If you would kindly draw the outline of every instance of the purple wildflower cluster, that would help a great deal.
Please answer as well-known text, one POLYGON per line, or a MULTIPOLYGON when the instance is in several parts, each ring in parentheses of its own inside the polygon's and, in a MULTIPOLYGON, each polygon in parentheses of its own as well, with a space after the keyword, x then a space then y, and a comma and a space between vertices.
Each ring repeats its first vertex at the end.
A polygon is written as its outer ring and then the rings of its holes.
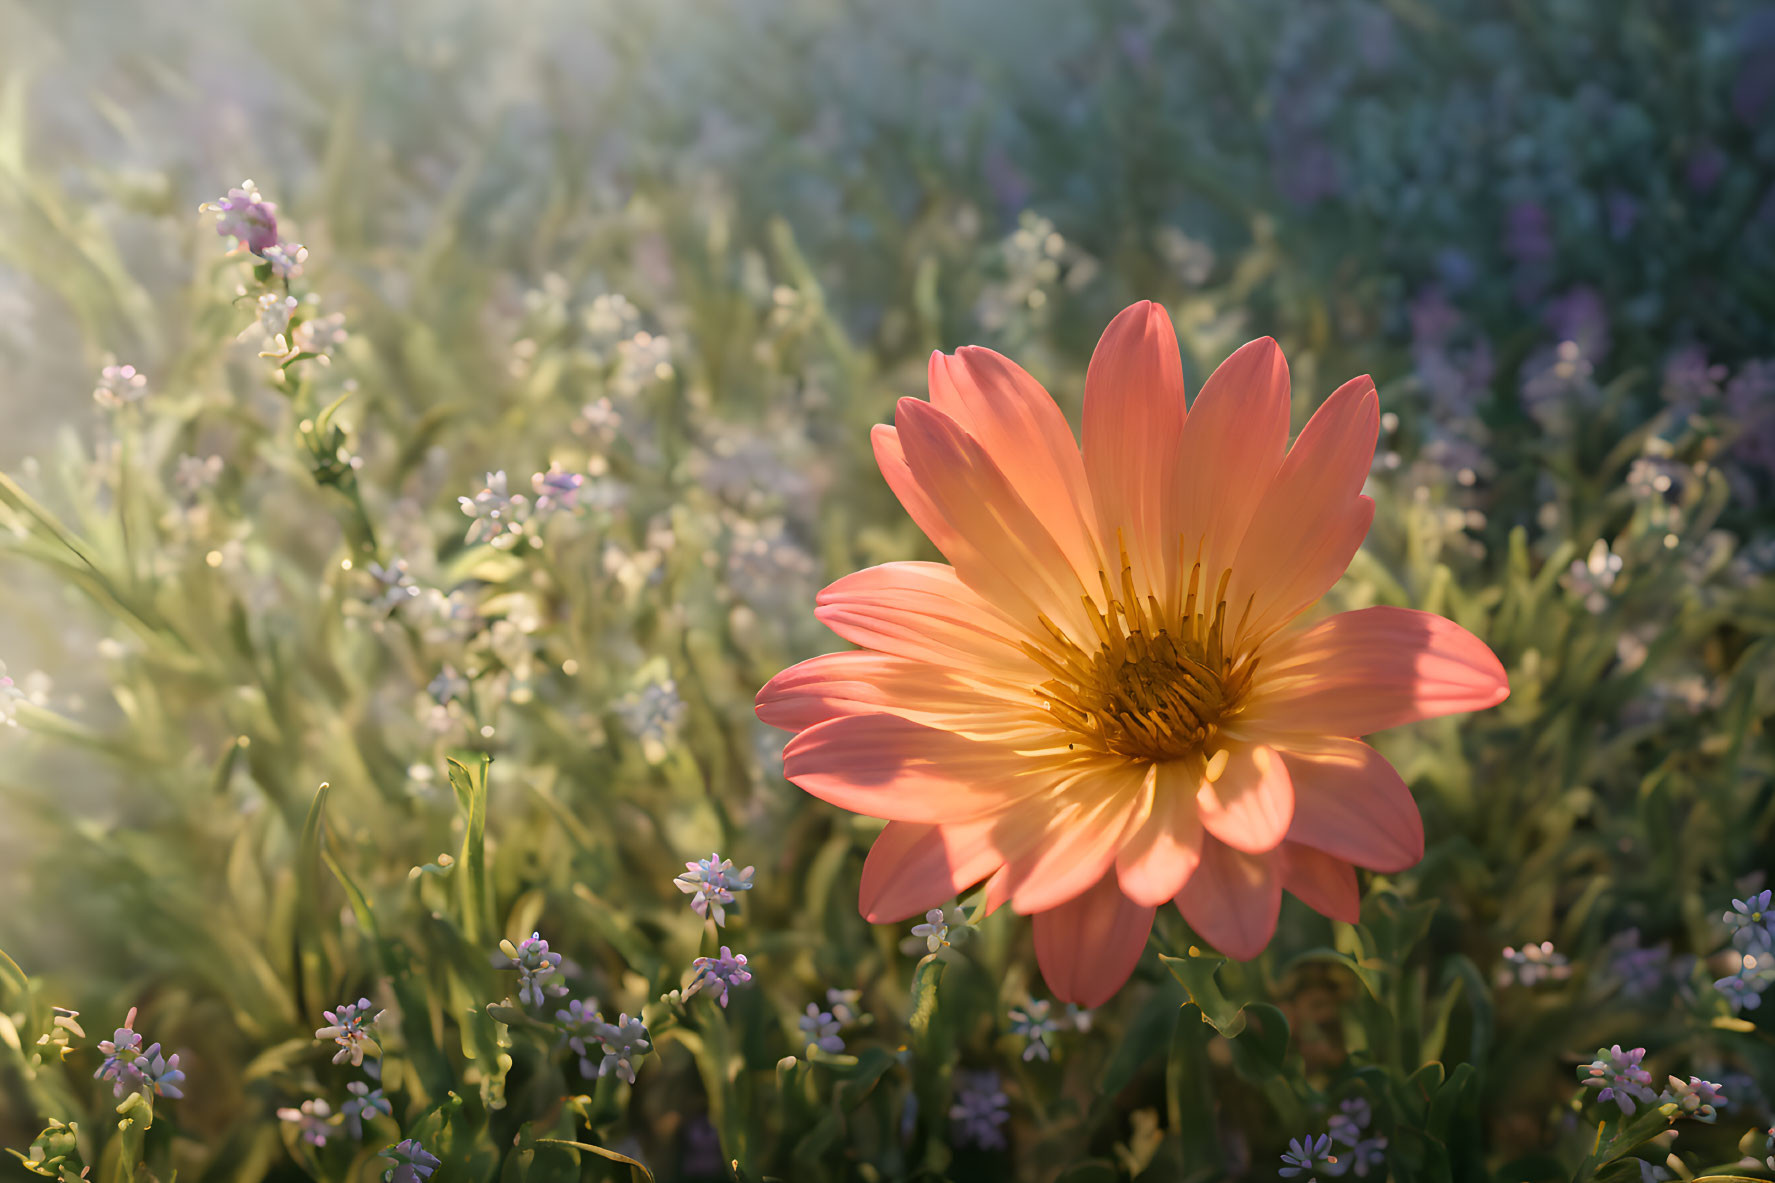
POLYGON ((1281 1156, 1280 1178, 1351 1176, 1361 1178, 1384 1174, 1388 1139, 1383 1135, 1369 1133, 1373 1113, 1367 1101, 1359 1096, 1342 1101, 1338 1111, 1329 1117, 1327 1133, 1292 1139, 1288 1151, 1281 1156))
POLYGON ((621 1014, 614 1023, 606 1021, 601 1015, 595 999, 572 1001, 554 1016, 564 1033, 564 1043, 578 1056, 581 1073, 591 1079, 613 1073, 630 1084, 636 1081, 635 1065, 651 1048, 647 1028, 640 1018, 621 1014))
POLYGON ((1715 981, 1714 985, 1735 1012, 1758 1008, 1763 995, 1775 981, 1775 894, 1766 889, 1743 899, 1734 899, 1723 918, 1730 934, 1730 942, 1739 959, 1739 967, 1734 973, 1715 981))
POLYGON ((133 1029, 137 1008, 131 1007, 123 1026, 115 1030, 111 1039, 99 1042, 98 1048, 105 1056, 93 1077, 111 1082, 114 1095, 120 1098, 133 1092, 152 1097, 182 1098, 185 1073, 178 1067, 179 1055, 164 1056, 158 1042, 144 1046, 144 1037, 133 1029))
POLYGON ((341 1049, 333 1056, 333 1063, 340 1064, 349 1059, 354 1066, 362 1066, 365 1054, 380 1055, 380 1048, 372 1036, 372 1028, 385 1012, 373 1011, 369 998, 360 998, 357 1002, 341 1004, 337 1009, 323 1012, 328 1024, 315 1030, 315 1038, 322 1040, 333 1040, 341 1049))
POLYGON ((990 1070, 976 1071, 961 1070, 956 1073, 956 1086, 949 1114, 954 1127, 957 1144, 985 1150, 1003 1149, 1007 1144, 1003 1128, 1009 1121, 1009 1100, 1003 1089, 999 1073, 990 1070))
POLYGON ((736 871, 731 859, 724 859, 717 853, 712 853, 708 858, 684 863, 687 870, 673 881, 680 891, 692 896, 690 906, 697 915, 710 919, 719 927, 726 923, 725 906, 735 904, 735 893, 751 890, 755 867, 749 866, 736 871))
POLYGON ((544 1006, 546 997, 559 997, 566 994, 567 986, 557 983, 549 983, 545 981, 559 971, 562 961, 561 954, 550 951, 548 943, 538 932, 534 932, 516 945, 508 940, 502 940, 499 947, 503 956, 495 959, 495 964, 501 968, 517 970, 520 978, 519 999, 526 1004, 538 1008, 544 1006))
POLYGON ((691 982, 684 992, 685 999, 705 990, 713 994, 724 1009, 728 1005, 730 989, 747 984, 752 980, 752 974, 747 968, 747 957, 743 954, 733 954, 728 946, 722 945, 718 957, 700 956, 693 961, 691 982))
POLYGON ((1657 1097, 1652 1088, 1652 1075, 1642 1064, 1647 1050, 1642 1047, 1625 1051, 1617 1044, 1609 1048, 1598 1048, 1596 1059, 1577 1070, 1581 1087, 1598 1088, 1597 1101, 1613 1100, 1624 1114, 1632 1115, 1641 1103, 1653 1103, 1657 1097))

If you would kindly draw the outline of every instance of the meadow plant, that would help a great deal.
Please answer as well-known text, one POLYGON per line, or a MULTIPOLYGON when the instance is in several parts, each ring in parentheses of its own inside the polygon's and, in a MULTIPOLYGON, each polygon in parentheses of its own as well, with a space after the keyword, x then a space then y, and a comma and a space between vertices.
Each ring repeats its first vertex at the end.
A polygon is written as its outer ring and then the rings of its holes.
POLYGON ((0 746, 0 1175, 61 1180, 836 1180, 1395 1179, 1402 1183, 1726 1179, 1775 1169, 1775 929, 1768 880, 1775 816, 1775 353, 1767 279, 1775 250, 1775 27, 1764 5, 1381 3, 843 5, 830 0, 411 6, 395 21, 372 6, 120 6, 83 0, 4 17, 0 111, 0 339, 9 426, 0 443, 0 746))

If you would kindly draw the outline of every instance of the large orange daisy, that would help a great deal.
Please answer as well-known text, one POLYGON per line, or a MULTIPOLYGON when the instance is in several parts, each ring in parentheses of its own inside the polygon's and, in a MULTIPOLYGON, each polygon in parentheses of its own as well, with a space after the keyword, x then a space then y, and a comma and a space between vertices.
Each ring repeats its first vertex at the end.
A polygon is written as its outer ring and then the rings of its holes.
POLYGON ((756 699, 761 720, 797 733, 785 750, 785 775, 813 796, 887 823, 864 864, 859 909, 870 922, 899 922, 986 881, 988 905, 1031 915, 1040 970, 1056 997, 1094 1007, 1116 993, 1140 958, 1158 906, 1173 900, 1200 937, 1235 959, 1257 956, 1273 934, 1283 889, 1326 915, 1353 922, 1359 902, 1355 866, 1396 872, 1422 857, 1422 819, 1398 772, 1357 737, 1424 718, 1494 706, 1509 693, 1502 665, 1484 644, 1448 619, 1385 606, 1298 621, 1344 572, 1372 522, 1373 501, 1361 493, 1378 435, 1378 396, 1368 376, 1338 387, 1289 447, 1289 380, 1281 350, 1267 337, 1243 346, 1214 371, 1187 410, 1176 335, 1163 308, 1144 302, 1122 312, 1103 334, 1086 374, 1082 452, 1052 397, 1019 366, 984 348, 931 357, 929 402, 906 398, 872 439, 886 481, 949 564, 893 562, 841 578, 818 596, 817 618, 861 649, 813 658, 775 676, 756 699))

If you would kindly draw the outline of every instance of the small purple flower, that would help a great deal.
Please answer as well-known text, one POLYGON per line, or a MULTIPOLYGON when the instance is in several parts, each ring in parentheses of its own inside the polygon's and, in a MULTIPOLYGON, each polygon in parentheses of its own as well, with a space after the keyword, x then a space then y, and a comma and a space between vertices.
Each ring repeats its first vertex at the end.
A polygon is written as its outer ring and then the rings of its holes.
POLYGON ((391 1116, 393 1108, 381 1088, 371 1089, 367 1083, 353 1081, 347 1087, 352 1096, 341 1107, 341 1115, 344 1128, 353 1139, 361 1139, 363 1135, 363 1123, 378 1115, 391 1116))
POLYGON ((1312 1175, 1320 1165, 1336 1165, 1337 1159, 1332 1153, 1332 1141, 1329 1134, 1320 1134, 1317 1138, 1305 1137, 1290 1140, 1289 1150, 1281 1156, 1283 1166, 1277 1171, 1281 1178, 1290 1178, 1305 1175, 1312 1175))
POLYGON ((718 957, 699 957, 694 960, 692 981, 683 994, 687 998, 704 989, 713 993, 724 1009, 728 1004, 730 988, 750 983, 752 975, 746 967, 748 958, 742 954, 734 954, 724 944, 718 957))
POLYGON ((1731 932, 1731 943, 1741 951, 1752 952, 1775 950, 1775 908, 1771 908, 1775 894, 1766 889, 1745 899, 1734 899, 1731 904, 1732 910, 1724 914, 1724 920, 1731 932))
POLYGON ((1757 967, 1755 955, 1744 956, 1745 965, 1735 974, 1714 981, 1714 987, 1726 998, 1734 1013, 1756 1009, 1760 1006, 1762 994, 1768 989, 1771 977, 1757 967))
POLYGON ((1361 1132, 1367 1128, 1371 1119, 1371 1111, 1367 1101, 1359 1096, 1344 1100, 1340 1105, 1340 1112, 1331 1116, 1328 1122, 1329 1133, 1333 1140, 1347 1146, 1355 1146, 1360 1140, 1361 1132))
POLYGON ((271 269, 273 275, 282 279, 288 279, 301 275, 309 253, 305 245, 293 244, 273 244, 260 253, 271 269))
POLYGON ((504 958, 496 958, 496 963, 500 968, 517 969, 520 980, 519 999, 528 1005, 539 1008, 545 1004, 545 996, 561 997, 567 993, 567 987, 561 984, 544 984, 544 980, 554 975, 561 965, 562 955, 550 951, 547 941, 540 937, 539 931, 534 933, 515 946, 507 939, 499 943, 504 958))
POLYGON ((115 1030, 112 1039, 101 1041, 98 1047, 105 1057, 94 1075, 95 1079, 109 1080, 112 1084, 115 1096, 121 1098, 142 1088, 144 1083, 144 1060, 158 1052, 158 1043, 144 1050, 142 1035, 132 1029, 138 1009, 133 1006, 128 1012, 123 1026, 115 1030))
POLYGON ((1577 1069, 1581 1086, 1598 1088, 1597 1101, 1614 1100, 1624 1114, 1631 1115, 1636 1111, 1636 1102, 1653 1103, 1657 1097, 1651 1088, 1652 1074, 1641 1065, 1647 1050, 1638 1047, 1625 1052, 1618 1044, 1606 1049, 1598 1048, 1596 1060, 1577 1069))
POLYGON ((472 519, 465 539, 470 545, 486 541, 495 547, 510 548, 522 533, 530 510, 528 499, 521 495, 509 493, 505 471, 487 472, 484 488, 471 497, 459 497, 458 501, 463 513, 472 519))
POLYGON ((587 1077, 597 1077, 600 1067, 592 1061, 597 1052, 601 1033, 608 1024, 603 1020, 595 999, 579 1000, 571 1000, 566 1008, 557 1011, 555 1016, 564 1031, 566 1045, 578 1056, 581 1073, 587 1077))
POLYGON ((275 1112, 279 1119, 296 1125, 299 1140, 317 1148, 325 1146, 332 1131, 331 1106, 323 1099, 316 1098, 302 1102, 299 1108, 280 1108, 275 1112))
POLYGON ((366 1052, 380 1056, 380 1048, 372 1036, 371 1029, 384 1012, 378 1011, 372 1013, 372 1005, 369 999, 361 998, 355 1003, 342 1004, 337 1009, 323 1012, 329 1024, 315 1030, 315 1038, 322 1040, 333 1040, 341 1050, 333 1056, 333 1063, 338 1064, 349 1059, 354 1066, 362 1066, 366 1052))
POLYGON ((564 471, 557 460, 544 472, 534 473, 531 479, 535 496, 534 507, 537 513, 542 514, 558 511, 570 512, 578 508, 578 497, 585 480, 584 474, 564 471))
POLYGON ((845 1045, 840 1033, 843 1026, 830 1011, 822 1011, 817 1003, 809 1003, 805 1012, 798 1021, 798 1026, 809 1046, 817 1046, 828 1053, 835 1054, 843 1052, 845 1045))
POLYGON ((424 1149, 416 1139, 409 1138, 381 1152, 381 1157, 390 1159, 394 1165, 383 1174, 384 1183, 420 1183, 429 1178, 441 1160, 424 1149))
POLYGON ((691 909, 700 916, 713 919, 718 927, 724 925, 726 917, 723 906, 735 903, 735 892, 752 890, 754 869, 751 865, 736 871, 731 860, 722 858, 717 852, 704 859, 685 863, 686 872, 679 875, 673 881, 680 891, 692 895, 691 909))
POLYGON ((1710 1123, 1716 1120, 1719 1109, 1725 1107, 1728 1103, 1719 1085, 1691 1075, 1686 1081, 1670 1075, 1668 1087, 1658 1099, 1662 1103, 1676 1103, 1679 1115, 1710 1123))
POLYGON ((1026 1062, 1038 1059, 1045 1061, 1051 1059, 1052 1050, 1051 1039, 1061 1028, 1061 1024, 1052 1014, 1052 1004, 1049 1000, 1029 998, 1024 1004, 1009 1011, 1010 1033, 1024 1041, 1022 1059, 1026 1062))
POLYGON ((148 1095, 179 1099, 184 1095, 180 1087, 186 1079, 185 1073, 178 1067, 179 1057, 176 1052, 168 1058, 161 1055, 159 1043, 147 1048, 138 1064, 142 1079, 141 1089, 148 1095))
POLYGON ((646 1026, 638 1016, 633 1018, 622 1013, 616 1022, 601 1024, 600 1045, 604 1054, 598 1070, 600 1076, 613 1073, 633 1086, 636 1080, 635 1064, 651 1049, 646 1026))
POLYGON ((958 1143, 986 1150, 1005 1148, 1007 1142, 1002 1127, 1009 1121, 1009 1100, 1002 1088, 999 1073, 989 1070, 976 1072, 963 1070, 957 1072, 957 1084, 950 1112, 958 1143))
POLYGON ((828 988, 826 992, 827 1007, 835 1020, 845 1027, 853 1026, 860 1021, 862 1013, 859 1009, 861 990, 852 989, 828 988))
POLYGON ((279 242, 275 203, 264 200, 254 182, 249 179, 229 191, 225 197, 201 206, 200 211, 216 213, 217 232, 220 236, 236 238, 243 247, 260 256, 279 242))

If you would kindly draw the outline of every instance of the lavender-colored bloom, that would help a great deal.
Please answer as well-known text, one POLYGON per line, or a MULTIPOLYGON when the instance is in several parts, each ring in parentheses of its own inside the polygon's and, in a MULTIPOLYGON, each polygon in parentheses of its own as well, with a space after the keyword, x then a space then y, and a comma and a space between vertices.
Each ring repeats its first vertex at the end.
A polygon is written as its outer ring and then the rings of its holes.
POLYGON ((1723 918, 1731 933, 1731 942, 1737 949, 1747 952, 1775 950, 1775 909, 1772 904, 1775 894, 1766 889, 1745 899, 1734 899, 1731 904, 1732 910, 1724 914, 1723 918))
POLYGON ((1010 1032, 1026 1042, 1021 1057, 1026 1062, 1037 1059, 1050 1060, 1052 1051, 1051 1038, 1062 1026, 1052 1014, 1052 1004, 1049 1000, 1030 998, 1023 1005, 1009 1010, 1010 1032))
POLYGON ((420 1183, 429 1178, 441 1161, 424 1149, 417 1140, 409 1138, 381 1152, 381 1156, 389 1159, 395 1164, 383 1174, 384 1183, 420 1183))
POLYGON ((602 1018, 595 999, 579 1000, 571 1000, 566 1008, 557 1011, 555 1017, 564 1030, 566 1044, 579 1058, 579 1068, 586 1077, 596 1077, 599 1073, 599 1066, 593 1062, 593 1057, 598 1054, 602 1030, 608 1026, 602 1018))
POLYGON ((302 1102, 299 1108, 281 1108, 276 1111, 278 1119, 296 1125, 298 1139, 317 1148, 326 1146, 332 1130, 331 1107, 324 1099, 315 1098, 302 1102))
POLYGON ((372 1004, 368 998, 361 998, 355 1003, 346 1003, 333 1010, 323 1012, 329 1023, 315 1031, 315 1038, 322 1040, 331 1040, 340 1046, 340 1051, 333 1056, 333 1063, 338 1064, 350 1059, 354 1066, 362 1066, 366 1052, 380 1056, 380 1047, 372 1037, 371 1030, 384 1012, 380 1011, 372 1012, 372 1004))
POLYGON ((1689 1117, 1709 1124, 1715 1121, 1719 1110, 1727 1105, 1727 1101, 1719 1085, 1691 1075, 1686 1081, 1676 1076, 1669 1076, 1668 1087, 1658 1099, 1662 1103, 1675 1103, 1678 1107, 1678 1116, 1689 1117))
POLYGON ((521 495, 509 493, 505 471, 487 472, 485 486, 472 497, 459 497, 458 501, 463 513, 472 519, 466 538, 467 543, 487 542, 497 547, 510 547, 523 531, 523 525, 529 515, 529 501, 521 495))
POLYGON ((266 263, 270 265, 273 275, 284 280, 301 275, 309 252, 305 246, 293 244, 275 244, 268 247, 261 253, 266 263))
POLYGON ((394 557, 386 568, 374 560, 367 564, 367 572, 381 587, 380 593, 372 603, 376 606, 389 611, 421 594, 411 575, 408 563, 403 559, 394 557))
POLYGON ((1604 207, 1605 220, 1610 238, 1617 242, 1625 240, 1631 233, 1638 220, 1640 210, 1638 202, 1629 194, 1620 190, 1612 190, 1605 196, 1604 207))
POLYGON ((712 992, 724 1009, 728 1004, 730 989, 750 982, 753 976, 746 967, 748 958, 742 954, 734 954, 724 944, 718 957, 698 957, 692 962, 693 978, 683 995, 687 998, 702 990, 712 992))
POLYGON ((1614 1100, 1624 1114, 1631 1115, 1636 1111, 1637 1103, 1653 1103, 1657 1097, 1651 1088, 1652 1076, 1641 1064, 1646 1053, 1644 1047, 1624 1051, 1618 1044, 1608 1048, 1598 1048, 1596 1060, 1577 1069, 1581 1086, 1598 1088, 1597 1101, 1614 1100))
POLYGON ((987 1150, 1004 1148, 1006 1144, 1003 1127, 1009 1121, 1009 1100, 1002 1088, 999 1073, 989 1070, 976 1072, 963 1070, 956 1073, 957 1082, 950 1114, 958 1144, 987 1150))
POLYGON ((1366 1130, 1371 1118, 1371 1111, 1367 1101, 1359 1096, 1344 1100, 1340 1105, 1340 1112, 1332 1115, 1328 1122, 1328 1130, 1333 1140, 1347 1146, 1354 1146, 1359 1142, 1362 1131, 1366 1130))
POLYGON ((470 688, 470 681, 457 672, 453 666, 445 664, 442 669, 427 685, 427 692, 441 705, 454 700, 466 698, 470 688))
POLYGON ((156 1043, 147 1048, 138 1062, 138 1070, 141 1075, 141 1088, 145 1094, 175 1099, 184 1097, 181 1087, 187 1076, 178 1066, 179 1056, 176 1052, 168 1058, 160 1054, 160 1045, 156 1043))
POLYGON ((631 1085, 636 1081, 635 1065, 651 1048, 646 1027, 639 1017, 630 1017, 623 1012, 615 1023, 602 1023, 599 1035, 601 1049, 604 1054, 599 1066, 598 1075, 602 1076, 613 1072, 631 1085))
POLYGON ((502 940, 499 945, 504 958, 495 960, 500 968, 517 969, 520 980, 519 999, 528 1005, 539 1008, 544 1005, 545 996, 563 996, 566 992, 566 986, 558 983, 545 985, 545 980, 557 973, 562 961, 561 955, 550 951, 547 941, 540 937, 539 932, 534 932, 515 946, 508 940, 502 940))
POLYGON ((534 507, 538 515, 557 511, 570 512, 578 508, 578 497, 585 480, 584 475, 565 471, 558 462, 552 462, 546 471, 533 474, 531 481, 535 496, 534 507))
POLYGON ((1582 285, 1572 288, 1550 302, 1543 318, 1559 342, 1574 342, 1581 354, 1593 364, 1605 359, 1611 347, 1607 310, 1599 293, 1592 287, 1582 285))
POLYGON ((859 1007, 861 992, 855 989, 828 988, 826 992, 827 1007, 835 1020, 843 1026, 848 1027, 857 1024, 861 1018, 859 1007))
POLYGON ((109 1080, 112 1084, 115 1096, 120 1098, 141 1088, 144 1082, 143 1059, 151 1053, 143 1049, 143 1036, 132 1028, 138 1010, 133 1006, 127 1014, 125 1024, 114 1031, 112 1039, 101 1041, 98 1046, 105 1058, 94 1074, 95 1079, 109 1080))
POLYGON ((1675 1178, 1667 1169, 1653 1164, 1643 1159, 1634 1160, 1639 1170, 1641 1178, 1641 1183, 1664 1183, 1675 1178))
POLYGON ((1388 1146, 1388 1138, 1378 1135, 1373 1137, 1359 1140, 1338 1154, 1327 1168, 1327 1174, 1334 1176, 1352 1175, 1359 1178, 1366 1178, 1373 1172, 1385 1168, 1385 1151, 1388 1146))
POLYGON ((820 1047, 824 1051, 835 1054, 844 1051, 844 1042, 840 1034, 842 1025, 831 1012, 821 1010, 817 1003, 809 1003, 805 1012, 798 1021, 798 1025, 808 1044, 820 1047))
POLYGON ((688 706, 678 694, 674 678, 663 678, 651 682, 627 695, 614 704, 614 711, 632 735, 640 741, 650 761, 657 763, 665 755, 666 745, 674 739, 688 712, 688 706))
MULTIPOLYGON (((1753 964, 1749 972, 1741 968, 1739 972, 1717 980, 1713 984, 1730 1005, 1734 1013, 1757 1009, 1760 1005, 1762 995, 1770 983, 1769 977, 1756 971, 1753 964)), ((1754 963, 1754 958, 1747 956, 1745 960, 1754 963)))
POLYGON ((1555 951, 1551 942, 1526 945, 1520 950, 1507 946, 1501 955, 1506 964, 1498 972, 1499 984, 1517 983, 1526 986, 1533 986, 1545 981, 1564 980, 1570 976, 1571 971, 1567 958, 1555 951))
POLYGON ((372 1089, 367 1083, 353 1081, 347 1087, 352 1096, 341 1105, 341 1116, 344 1129, 354 1139, 362 1139, 364 1121, 374 1119, 377 1115, 392 1116, 392 1107, 381 1088, 372 1089))
POLYGON ((693 895, 690 903, 692 910, 700 916, 713 919, 718 927, 725 924, 726 916, 723 906, 735 903, 735 892, 751 890, 754 867, 748 866, 736 872, 731 859, 724 859, 715 851, 708 858, 684 863, 687 870, 672 881, 682 892, 693 895))
POLYGON ((1335 1164, 1337 1160, 1332 1151, 1332 1142, 1329 1134, 1320 1134, 1317 1138, 1307 1137, 1291 1139, 1288 1151, 1281 1156, 1283 1165, 1277 1173, 1283 1178, 1292 1178, 1304 1175, 1312 1175, 1318 1167, 1335 1164))
POLYGON ((951 946, 961 941, 970 930, 964 924, 965 915, 959 907, 935 908, 927 911, 924 922, 911 928, 911 941, 906 942, 914 951, 921 941, 928 952, 935 953, 947 946, 951 946))
POLYGON ((217 232, 220 236, 236 238, 243 247, 261 256, 278 242, 278 230, 274 203, 264 200, 254 182, 249 179, 229 191, 227 196, 200 206, 200 211, 216 213, 217 232))
POLYGON ((133 365, 125 364, 109 364, 102 369, 93 393, 94 400, 101 405, 114 408, 138 401, 146 396, 148 392, 146 376, 133 365))
POLYGON ((1668 944, 1646 947, 1640 947, 1638 928, 1630 928, 1618 934, 1608 943, 1609 959, 1606 964, 1605 974, 1620 983, 1622 993, 1629 998, 1643 998, 1657 991, 1667 979, 1670 962, 1670 950, 1668 944))

